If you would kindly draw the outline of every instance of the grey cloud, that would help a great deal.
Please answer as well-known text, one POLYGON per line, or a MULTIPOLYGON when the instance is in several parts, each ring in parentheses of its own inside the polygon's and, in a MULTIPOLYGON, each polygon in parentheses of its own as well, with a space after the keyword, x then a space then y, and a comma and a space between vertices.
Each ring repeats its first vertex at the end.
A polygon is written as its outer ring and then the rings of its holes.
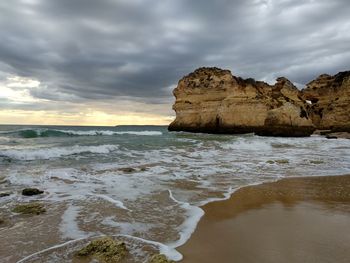
POLYGON ((272 0, 231 1, 227 0, 208 1, 108 0, 47 0, 27 1, 13 0, 0 3, 0 29, 2 33, 0 44, 0 71, 38 79, 42 85, 37 89, 32 89, 31 93, 34 97, 55 101, 67 101, 82 103, 96 100, 107 101, 120 99, 127 97, 131 100, 154 104, 170 104, 172 97, 169 87, 175 84, 184 75, 200 66, 218 66, 231 69, 234 74, 261 79, 271 79, 283 75, 298 83, 304 84, 319 74, 325 72, 332 73, 349 68, 350 51, 348 47, 350 42, 350 4, 348 0, 320 1, 286 0, 282 1, 272 0))

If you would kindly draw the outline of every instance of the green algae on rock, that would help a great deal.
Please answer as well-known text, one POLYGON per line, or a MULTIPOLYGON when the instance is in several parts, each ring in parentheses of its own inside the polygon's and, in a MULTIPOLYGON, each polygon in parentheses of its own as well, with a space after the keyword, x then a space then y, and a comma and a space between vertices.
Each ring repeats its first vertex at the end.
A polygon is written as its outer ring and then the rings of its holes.
POLYGON ((30 196, 37 195, 44 193, 45 192, 36 188, 26 188, 22 190, 22 195, 26 196, 30 196))
POLYGON ((81 257, 91 257, 96 259, 104 263, 116 263, 120 262, 126 256, 128 252, 125 243, 116 241, 110 237, 104 237, 92 241, 85 247, 80 250, 76 253, 76 256, 81 257))
POLYGON ((27 214, 33 214, 38 215, 46 212, 46 209, 45 209, 43 204, 39 203, 25 203, 27 204, 22 204, 15 206, 15 207, 12 211, 16 213, 27 214))
POLYGON ((176 261, 168 260, 166 256, 162 254, 155 254, 157 255, 153 255, 150 259, 148 263, 173 263, 176 261))

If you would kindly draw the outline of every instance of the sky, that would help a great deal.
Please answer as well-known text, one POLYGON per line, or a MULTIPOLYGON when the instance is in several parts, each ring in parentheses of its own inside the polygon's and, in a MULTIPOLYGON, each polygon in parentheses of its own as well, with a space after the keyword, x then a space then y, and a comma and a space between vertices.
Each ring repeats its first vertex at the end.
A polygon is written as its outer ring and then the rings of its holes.
POLYGON ((279 76, 284 76, 301 87, 322 73, 332 74, 350 69, 350 0, 196 0, 12 0, 0 2, 0 124, 114 125, 131 124, 168 124, 174 117, 172 106, 174 99, 172 92, 180 78, 201 66, 215 66, 231 70, 234 75, 246 78, 251 77, 271 83, 279 76))

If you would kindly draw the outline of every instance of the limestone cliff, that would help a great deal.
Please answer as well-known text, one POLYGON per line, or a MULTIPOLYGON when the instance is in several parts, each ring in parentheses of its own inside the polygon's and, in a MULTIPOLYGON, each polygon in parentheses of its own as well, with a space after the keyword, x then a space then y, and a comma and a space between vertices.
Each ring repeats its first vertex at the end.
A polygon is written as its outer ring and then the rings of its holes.
POLYGON ((311 105, 307 106, 307 110, 313 122, 318 129, 323 129, 337 131, 350 132, 350 71, 345 72, 341 72, 333 76, 324 74, 307 84, 307 87, 302 92, 302 98, 311 101, 311 105))
POLYGON ((249 133, 253 132, 259 135, 282 136, 306 136, 311 135, 315 128, 308 114, 306 101, 302 97, 302 93, 288 80, 284 78, 278 78, 276 84, 272 85, 251 79, 244 79, 233 76, 229 70, 224 70, 217 68, 200 68, 181 79, 174 91, 176 101, 173 107, 176 113, 176 120, 170 124, 169 130, 174 131, 206 132, 211 133, 249 133))

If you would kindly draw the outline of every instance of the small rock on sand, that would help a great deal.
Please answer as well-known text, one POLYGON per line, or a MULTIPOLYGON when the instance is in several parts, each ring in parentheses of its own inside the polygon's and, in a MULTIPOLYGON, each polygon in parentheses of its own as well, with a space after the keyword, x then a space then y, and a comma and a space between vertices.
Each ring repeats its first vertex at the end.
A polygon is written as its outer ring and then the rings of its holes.
POLYGON ((37 195, 44 193, 45 192, 36 188, 26 188, 22 190, 22 195, 26 196, 30 196, 37 195))
POLYGON ((9 192, 1 192, 0 194, 0 198, 3 197, 9 196, 12 194, 9 192))

